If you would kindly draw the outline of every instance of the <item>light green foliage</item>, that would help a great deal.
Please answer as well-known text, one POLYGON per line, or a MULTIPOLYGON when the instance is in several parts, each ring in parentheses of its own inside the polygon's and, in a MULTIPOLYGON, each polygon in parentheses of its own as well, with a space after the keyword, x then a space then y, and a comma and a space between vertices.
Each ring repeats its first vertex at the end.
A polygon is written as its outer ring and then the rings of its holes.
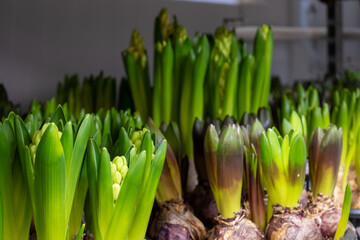
POLYGON ((269 195, 270 201, 274 204, 278 203, 283 206, 294 207, 298 204, 302 191, 305 178, 306 148, 304 138, 298 130, 291 130, 288 135, 282 137, 278 132, 276 128, 268 129, 266 133, 262 133, 261 138, 261 165, 264 176, 264 183, 269 195))

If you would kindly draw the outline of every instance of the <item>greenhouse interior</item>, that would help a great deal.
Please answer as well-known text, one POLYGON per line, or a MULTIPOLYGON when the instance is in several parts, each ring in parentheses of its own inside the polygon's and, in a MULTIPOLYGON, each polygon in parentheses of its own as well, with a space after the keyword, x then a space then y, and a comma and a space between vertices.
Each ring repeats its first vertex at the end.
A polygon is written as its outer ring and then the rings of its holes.
POLYGON ((4 0, 0 5, 0 240, 259 240, 310 240, 333 239, 354 240, 360 238, 360 0, 89 0, 37 1, 4 0))

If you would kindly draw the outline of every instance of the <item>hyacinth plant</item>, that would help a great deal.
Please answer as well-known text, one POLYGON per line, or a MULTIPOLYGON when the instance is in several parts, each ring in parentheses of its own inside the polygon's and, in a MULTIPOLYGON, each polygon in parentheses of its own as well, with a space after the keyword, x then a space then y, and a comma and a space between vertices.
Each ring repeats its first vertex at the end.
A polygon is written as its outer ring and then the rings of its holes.
POLYGON ((170 37, 174 34, 175 25, 170 23, 170 19, 168 13, 166 9, 162 9, 159 14, 156 18, 155 23, 154 42, 155 46, 154 61, 154 83, 153 106, 153 110, 152 115, 155 123, 159 126, 162 121, 169 122, 171 118, 172 105, 173 83, 174 59, 174 51, 170 37))
POLYGON ((326 195, 331 196, 335 187, 336 182, 340 164, 342 148, 342 128, 337 129, 337 126, 331 125, 325 130, 319 127, 316 129, 311 139, 309 149, 309 163, 310 177, 311 189, 315 197, 320 193, 326 195))
POLYGON ((203 121, 201 121, 197 118, 196 118, 194 124, 193 129, 193 133, 194 155, 194 162, 198 177, 198 183, 200 184, 204 183, 208 183, 208 178, 206 168, 205 159, 204 142, 206 133, 208 128, 210 124, 214 125, 217 132, 220 132, 221 126, 220 128, 221 122, 221 120, 217 118, 207 118, 203 121))
MULTIPOLYGON (((124 111, 117 111, 114 107, 109 110, 105 111, 102 109, 92 116, 92 120, 94 129, 90 130, 92 134, 96 132, 93 136, 99 146, 106 146, 111 149, 111 153, 118 152, 121 133, 121 128, 123 127, 127 129, 130 127, 133 129, 142 127, 142 121, 138 113, 131 114, 130 110, 124 111)), ((54 98, 46 103, 44 108, 38 102, 34 100, 31 106, 31 113, 27 115, 24 121, 25 126, 31 137, 37 131, 44 121, 49 121, 52 117, 53 121, 64 122, 70 118, 74 123, 74 127, 77 126, 75 114, 68 111, 67 103, 65 104, 54 113, 56 102, 54 98)), ((88 189, 87 167, 86 160, 82 165, 82 166, 79 178, 77 183, 73 202, 73 206, 71 210, 69 225, 69 238, 72 239, 72 237, 79 233, 86 197, 88 189)), ((80 115, 83 115, 85 111, 82 109, 80 115)), ((36 143, 30 146, 35 147, 36 143)))
POLYGON ((207 99, 210 107, 209 112, 211 117, 219 117, 222 119, 227 115, 234 115, 235 109, 235 100, 239 68, 239 64, 241 57, 238 42, 234 33, 229 31, 224 27, 218 27, 213 37, 214 43, 211 50, 209 64, 206 82, 207 90, 207 99))
POLYGON ((319 222, 319 227, 323 236, 327 238, 334 237, 341 217, 341 210, 336 207, 334 203, 333 193, 337 179, 341 158, 342 142, 343 138, 342 133, 342 129, 331 124, 327 129, 324 130, 319 127, 314 131, 309 148, 309 163, 311 188, 313 195, 308 198, 308 202, 306 210, 308 216, 318 222, 319 222))
POLYGON ((78 77, 79 76, 75 74, 71 76, 65 76, 64 83, 58 83, 57 92, 57 102, 58 100, 60 104, 68 103, 69 108, 70 112, 74 112, 75 116, 79 117, 81 108, 81 91, 79 82, 78 77))
POLYGON ((241 56, 241 62, 239 72, 237 107, 237 115, 240 119, 245 112, 252 113, 256 113, 260 107, 268 107, 268 98, 270 94, 271 76, 271 68, 273 44, 273 39, 272 26, 264 25, 259 27, 254 41, 254 50, 252 54, 246 52, 246 47, 243 43, 239 43, 242 55, 241 56))
POLYGON ((225 218, 233 218, 237 212, 239 212, 241 208, 241 196, 243 176, 243 172, 244 140, 239 125, 233 125, 225 126, 219 135, 215 128, 215 126, 211 124, 208 128, 206 133, 204 146, 205 148, 205 160, 208 178, 217 206, 219 213, 225 218))
POLYGON ((270 94, 271 82, 271 69, 273 46, 273 36, 272 27, 264 24, 264 25, 258 28, 254 41, 254 48, 252 54, 247 54, 243 50, 243 58, 241 62, 239 79, 238 90, 239 93, 238 98, 238 111, 237 115, 240 119, 244 112, 252 113, 256 113, 260 107, 268 107, 268 99, 270 94))
POLYGON ((264 24, 262 27, 259 27, 254 41, 254 48, 253 52, 255 60, 255 83, 253 84, 252 89, 254 96, 251 97, 252 101, 251 112, 255 112, 261 107, 267 107, 270 93, 271 83, 271 66, 272 62, 273 42, 273 36, 272 27, 264 24))
MULTIPOLYGON (((155 47, 154 70, 153 119, 158 126, 161 120, 168 123, 170 119, 177 122, 179 121, 180 113, 179 111, 184 82, 184 70, 188 64, 186 63, 193 46, 192 40, 188 37, 186 29, 178 23, 176 16, 171 24, 169 15, 166 9, 162 9, 157 17, 155 21, 154 40, 155 47), (159 92, 158 97, 154 92, 159 92), (170 96, 169 93, 173 93, 170 96)), ((195 40, 193 45, 196 45, 195 40)))
MULTIPOLYGON (((90 135, 100 148, 105 147, 109 150, 110 156, 114 157, 120 154, 125 154, 122 149, 124 149, 121 144, 125 142, 128 148, 130 143, 128 140, 127 133, 124 128, 129 130, 137 128, 141 128, 142 124, 141 120, 138 114, 131 115, 130 111, 117 111, 113 108, 105 112, 101 108, 96 115, 93 115, 93 128, 90 135)), ((83 216, 83 211, 88 190, 89 183, 88 180, 88 165, 87 161, 84 161, 81 171, 76 190, 69 225, 69 236, 75 236, 79 231, 80 224, 83 216)), ((88 224, 88 228, 91 229, 91 224, 88 224)), ((85 211, 88 215, 90 211, 85 211)), ((89 208, 85 207, 86 210, 89 208)))
POLYGON ((244 151, 245 155, 244 168, 246 183, 246 189, 247 189, 251 215, 250 219, 255 223, 263 230, 265 230, 266 224, 266 214, 264 202, 264 188, 262 184, 262 180, 261 176, 262 174, 260 155, 261 156, 260 144, 261 134, 265 131, 259 120, 256 119, 252 125, 242 126, 242 131, 244 138, 244 151))
MULTIPOLYGON (((182 200, 183 190, 181 175, 180 164, 181 162, 179 158, 181 154, 179 152, 179 147, 180 141, 179 137, 176 133, 174 137, 169 138, 166 154, 165 162, 158 186, 156 196, 156 201, 160 204, 173 200, 182 200)), ((169 132, 163 134, 159 128, 157 128, 155 124, 150 118, 147 123, 147 126, 151 131, 156 133, 159 137, 159 139, 164 139, 169 137, 169 132)), ((174 128, 174 123, 170 123, 170 125, 166 128, 169 129, 174 128)), ((176 125, 175 129, 178 129, 176 125)))
POLYGON ((266 130, 271 127, 273 127, 273 120, 269 110, 267 108, 263 107, 262 107, 258 109, 257 114, 255 113, 251 113, 245 112, 242 116, 240 122, 243 125, 248 125, 252 126, 256 120, 260 121, 261 124, 265 130, 266 130))
POLYGON ((281 100, 281 106, 277 110, 279 122, 281 123, 281 129, 283 134, 287 134, 292 128, 292 127, 298 129, 306 138, 307 144, 309 143, 312 133, 317 127, 325 128, 329 125, 330 121, 330 114, 328 105, 325 103, 321 108, 320 104, 319 95, 316 89, 310 86, 305 91, 304 87, 300 84, 296 84, 296 90, 293 90, 289 93, 283 96, 281 100))
POLYGON ((315 130, 319 127, 324 129, 328 127, 330 124, 330 112, 328 104, 324 103, 322 107, 318 106, 315 106, 310 109, 308 113, 307 120, 307 128, 308 126, 307 134, 308 132, 307 140, 308 146, 310 142, 313 134, 315 130))
POLYGON ((130 139, 125 129, 122 129, 120 138, 119 153, 125 155, 119 156, 115 156, 112 161, 108 150, 104 147, 100 149, 96 142, 92 139, 89 140, 88 149, 86 159, 88 166, 88 175, 94 176, 89 181, 89 205, 91 210, 88 218, 90 222, 91 229, 96 239, 143 239, 145 236, 158 182, 160 178, 165 157, 167 144, 165 140, 155 147, 150 132, 146 129, 133 132, 130 139))
POLYGON ((0 239, 12 239, 19 240, 28 238, 32 214, 31 207, 30 194, 27 188, 25 177, 22 168, 18 150, 16 136, 14 127, 16 116, 12 111, 8 116, 0 125, 0 207, 0 239))
POLYGON ((360 88, 352 92, 344 88, 341 92, 335 91, 334 94, 334 106, 333 110, 331 114, 331 122, 337 126, 342 128, 343 134, 343 142, 341 160, 341 165, 343 169, 343 175, 341 187, 344 191, 347 183, 349 169, 352 162, 354 161, 356 152, 358 147, 356 143, 360 129, 360 88))
POLYGON ((284 95, 281 99, 281 107, 277 110, 279 120, 284 119, 284 118, 289 120, 291 113, 295 110, 300 116, 303 115, 306 117, 308 116, 310 110, 311 110, 315 107, 320 106, 320 100, 319 95, 316 89, 310 86, 305 90, 301 84, 296 84, 295 89, 290 89, 288 93, 284 95))
POLYGON ((185 67, 186 62, 192 48, 192 43, 190 39, 187 34, 186 28, 180 25, 175 25, 175 35, 173 39, 174 57, 174 66, 173 83, 172 90, 173 94, 172 101, 172 120, 178 122, 180 117, 180 110, 179 112, 180 106, 181 95, 183 84, 182 80, 183 78, 183 70, 185 67))
POLYGON ((295 110, 293 110, 290 115, 290 117, 288 121, 285 117, 282 121, 282 133, 285 135, 289 134, 289 132, 293 129, 295 129, 299 131, 305 138, 306 139, 308 133, 307 132, 307 122, 305 116, 303 115, 300 116, 295 110))
POLYGON ((61 107, 58 107, 52 118, 48 120, 31 137, 29 134, 24 123, 20 117, 16 117, 15 122, 15 129, 20 158, 24 170, 26 182, 29 190, 33 215, 38 239, 64 239, 69 238, 69 222, 76 188, 82 165, 87 143, 92 125, 92 120, 90 115, 86 115, 78 124, 67 122, 61 107))
POLYGON ((184 203, 183 197, 184 187, 186 187, 186 183, 188 168, 188 162, 181 159, 181 142, 177 125, 173 121, 167 126, 162 123, 161 131, 149 117, 147 124, 147 127, 159 137, 158 141, 166 138, 168 142, 164 166, 161 175, 156 193, 156 201, 159 208, 149 233, 150 237, 162 240, 168 239, 172 236, 176 236, 185 237, 189 235, 196 239, 204 239, 206 235, 205 227, 200 220, 196 218, 194 214, 190 210, 184 203))
POLYGON ((192 127, 196 117, 202 120, 204 116, 205 110, 204 111, 205 95, 204 86, 206 73, 210 54, 210 47, 208 39, 206 35, 202 35, 194 44, 194 45, 186 59, 184 65, 183 78, 183 82, 180 99, 180 105, 179 124, 181 136, 181 141, 183 152, 188 156, 189 160, 193 159, 192 127))
MULTIPOLYGON (((131 227, 129 232, 128 239, 139 239, 144 238, 147 230, 148 225, 153 204, 156 197, 158 185, 161 177, 166 157, 168 145, 166 139, 160 139, 155 133, 150 139, 150 131, 143 129, 143 131, 138 131, 133 133, 131 137, 132 142, 135 144, 135 148, 138 155, 142 151, 146 150, 146 156, 145 175, 145 180, 142 186, 140 194, 140 200, 136 208, 137 210, 134 217, 133 223, 131 227)), ((130 166, 131 164, 131 157, 130 159, 130 166)))
POLYGON ((124 65, 129 83, 131 93, 135 108, 139 112, 142 119, 146 119, 150 116, 152 111, 151 104, 151 95, 150 80, 148 62, 147 53, 145 48, 143 39, 136 29, 134 30, 131 37, 130 44, 129 48, 122 52, 122 56, 124 65))
POLYGON ((153 113, 152 115, 158 126, 160 125, 161 121, 168 122, 171 120, 172 104, 173 75, 174 63, 174 52, 170 38, 162 42, 157 42, 155 46, 154 86, 153 105, 153 113))
POLYGON ((302 191, 305 178, 306 147, 304 138, 298 130, 291 130, 288 135, 282 137, 279 133, 276 128, 271 128, 262 133, 260 142, 261 150, 261 165, 264 178, 264 183, 269 195, 269 199, 272 204, 279 204, 284 207, 294 208, 298 204, 302 191))
POLYGON ((209 239, 243 239, 247 238, 256 239, 264 239, 263 233, 258 226, 245 217, 245 211, 241 209, 242 186, 243 182, 244 154, 244 140, 243 133, 239 125, 225 122, 220 133, 217 132, 214 125, 210 124, 206 132, 204 145, 205 151, 205 160, 208 177, 211 189, 215 199, 218 211, 220 215, 215 218, 217 222, 209 234, 209 239))
POLYGON ((82 85, 81 86, 79 82, 79 78, 77 74, 70 76, 66 76, 63 82, 58 83, 56 100, 58 104, 63 104, 67 103, 69 110, 77 119, 81 118, 82 110, 86 113, 92 113, 97 111, 101 108, 107 110, 115 106, 116 90, 116 83, 114 78, 110 77, 105 77, 102 71, 98 76, 91 76, 84 78, 82 85))

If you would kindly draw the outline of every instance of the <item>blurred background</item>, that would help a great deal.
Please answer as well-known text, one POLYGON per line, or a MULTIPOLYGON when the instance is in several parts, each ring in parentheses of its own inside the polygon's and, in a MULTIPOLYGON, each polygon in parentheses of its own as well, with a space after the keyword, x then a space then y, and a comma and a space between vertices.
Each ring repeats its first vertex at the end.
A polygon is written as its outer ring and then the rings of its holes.
MULTIPOLYGON (((4 83, 9 95, 9 99, 21 104, 24 112, 34 97, 43 102, 56 94, 57 83, 63 81, 65 74, 79 73, 80 79, 91 74, 97 75, 102 69, 105 75, 116 77, 118 86, 121 79, 125 74, 120 53, 128 47, 132 30, 136 28, 144 38, 151 65, 153 57, 153 41, 154 19, 162 7, 168 8, 169 14, 176 15, 179 20, 187 29, 191 37, 197 32, 214 32, 217 26, 225 24, 231 28, 251 46, 256 27, 264 23, 274 25, 274 45, 272 75, 279 77, 282 83, 291 84, 296 81, 322 79, 328 70, 327 35, 327 5, 317 0, 178 0, 108 0, 104 1, 94 0, 35 1, 15 0, 2 0, 0 4, 0 82, 4 83)), ((360 70, 360 2, 355 0, 341 2, 342 24, 344 33, 342 37, 342 69, 360 70)))

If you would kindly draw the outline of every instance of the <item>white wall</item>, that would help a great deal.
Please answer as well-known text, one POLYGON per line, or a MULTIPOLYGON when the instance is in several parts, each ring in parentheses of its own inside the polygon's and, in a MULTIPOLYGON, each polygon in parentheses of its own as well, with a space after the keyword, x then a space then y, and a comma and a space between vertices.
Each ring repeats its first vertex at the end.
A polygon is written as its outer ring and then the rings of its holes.
MULTIPOLYGON (((325 8, 315 0, 278 0, 264 1, 262 5, 234 6, 227 6, 164 0, 73 0, 51 1, 1 0, 0 5, 0 82, 5 83, 11 101, 21 103, 25 111, 32 98, 36 97, 39 101, 44 101, 55 95, 57 82, 63 80, 65 74, 79 73, 80 77, 95 74, 102 70, 108 75, 116 77, 119 82, 124 73, 120 52, 128 46, 132 29, 137 28, 144 37, 149 53, 149 58, 152 63, 152 47, 154 18, 162 7, 167 7, 170 14, 176 14, 180 23, 184 25, 191 36, 197 31, 202 32, 214 32, 215 28, 222 24, 223 18, 244 16, 246 25, 259 25, 263 23, 278 25, 299 25, 299 5, 305 1, 314 2, 319 10, 315 17, 315 24, 325 24, 325 8)), ((298 78, 306 78, 313 77, 325 71, 325 69, 315 70, 308 69, 315 66, 307 60, 312 58, 305 43, 276 42, 274 50, 273 73, 281 77, 282 81, 292 81, 298 78)), ((359 26, 359 14, 360 10, 358 2, 349 2, 344 9, 349 17, 345 22, 349 25, 359 26)), ((351 55, 352 63, 359 61, 359 54, 354 54, 354 48, 359 49, 360 42, 347 43, 343 55, 351 55)), ((318 61, 326 64, 326 42, 314 43, 314 47, 320 53, 318 61)))

